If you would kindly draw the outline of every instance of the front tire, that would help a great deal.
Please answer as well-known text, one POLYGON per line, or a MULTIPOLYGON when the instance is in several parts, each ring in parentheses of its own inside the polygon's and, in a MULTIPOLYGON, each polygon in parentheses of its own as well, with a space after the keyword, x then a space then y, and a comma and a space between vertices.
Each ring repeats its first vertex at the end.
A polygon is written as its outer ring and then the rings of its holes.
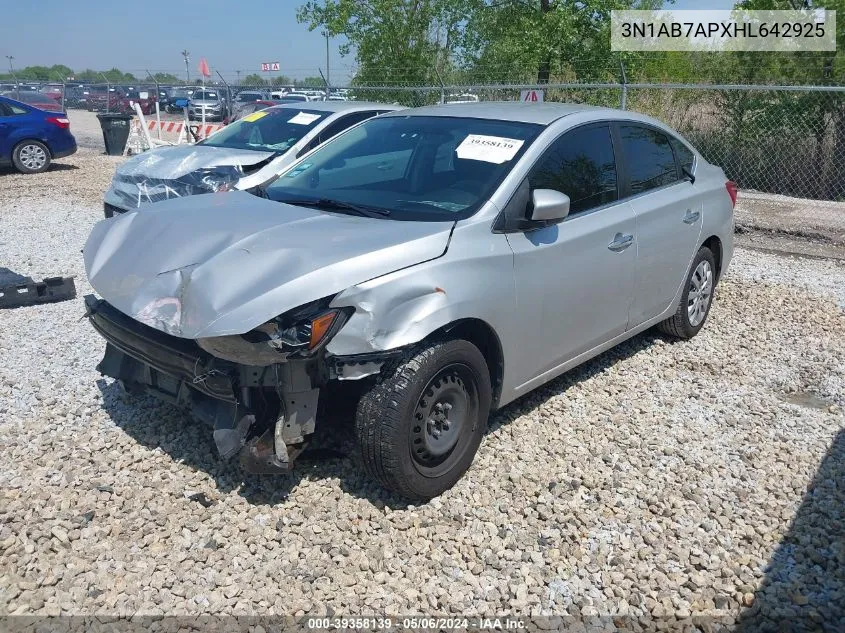
POLYGON ((380 381, 362 395, 357 408, 355 427, 358 443, 366 470, 384 486, 413 501, 426 501, 450 489, 469 469, 486 428, 492 400, 492 390, 487 363, 478 348, 465 340, 449 340, 435 343, 384 369, 380 381))
POLYGON ((12 155, 13 164, 19 171, 26 174, 39 173, 46 171, 50 165, 51 159, 50 152, 46 145, 36 140, 26 140, 19 143, 14 149, 12 155))
POLYGON ((706 321, 711 305, 716 282, 716 270, 715 259, 711 250, 704 245, 698 252, 691 265, 680 302, 674 315, 657 325, 659 330, 666 334, 683 339, 690 339, 698 333, 706 321))

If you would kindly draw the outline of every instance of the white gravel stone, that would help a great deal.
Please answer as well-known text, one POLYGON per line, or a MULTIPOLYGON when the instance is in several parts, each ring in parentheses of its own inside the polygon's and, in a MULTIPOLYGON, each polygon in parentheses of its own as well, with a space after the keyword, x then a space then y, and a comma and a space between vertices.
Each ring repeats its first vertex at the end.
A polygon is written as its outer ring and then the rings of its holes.
MULTIPOLYGON (((710 320, 697 338, 681 343, 647 332, 495 413, 472 469, 454 489, 424 506, 412 507, 369 482, 354 457, 302 463, 287 477, 245 477, 236 464, 218 460, 209 431, 173 408, 149 398, 125 397, 95 370, 105 345, 82 317, 81 295, 90 292, 79 252, 92 225, 102 217, 101 196, 118 160, 83 151, 42 176, 0 175, 0 265, 33 277, 76 275, 79 300, 0 312, 0 613, 149 613, 523 614, 760 617, 784 611, 835 623, 845 603, 845 503, 841 486, 845 464, 845 267, 835 262, 786 258, 741 250, 718 288, 710 320), (194 499, 202 493, 211 503, 208 508, 194 499)), ((347 417, 328 433, 327 443, 346 452, 354 447, 347 417)))

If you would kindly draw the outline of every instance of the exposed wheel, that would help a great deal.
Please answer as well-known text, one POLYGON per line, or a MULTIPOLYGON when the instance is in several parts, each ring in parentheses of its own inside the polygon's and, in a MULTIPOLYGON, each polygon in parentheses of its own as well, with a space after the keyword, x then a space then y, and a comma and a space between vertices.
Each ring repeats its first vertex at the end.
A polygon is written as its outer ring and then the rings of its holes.
POLYGON ((50 153, 46 145, 36 140, 26 140, 19 143, 14 149, 12 155, 14 165, 21 173, 40 173, 44 171, 49 167, 51 160, 50 153))
POLYGON ((703 326, 709 313, 716 281, 716 269, 714 256, 708 247, 702 247, 698 252, 692 263, 682 296, 675 314, 658 325, 659 329, 664 333, 684 339, 689 339, 696 335, 703 326))
POLYGON ((381 381, 361 396, 356 413, 356 435, 365 466, 370 474, 386 487, 411 500, 420 501, 428 500, 451 488, 471 465, 487 423, 491 404, 492 392, 487 363, 478 348, 463 339, 436 343, 383 370, 381 381))

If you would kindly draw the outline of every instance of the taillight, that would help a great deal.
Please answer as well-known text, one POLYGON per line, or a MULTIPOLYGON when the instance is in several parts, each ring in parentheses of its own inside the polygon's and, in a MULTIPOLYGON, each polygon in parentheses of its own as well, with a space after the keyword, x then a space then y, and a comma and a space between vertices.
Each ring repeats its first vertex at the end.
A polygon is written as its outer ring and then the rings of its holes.
POLYGON ((725 185, 731 200, 732 207, 735 207, 736 203, 738 190, 735 182, 728 180, 725 185))
POLYGON ((64 117, 47 117, 46 121, 57 126, 62 129, 68 129, 70 124, 69 119, 64 117))

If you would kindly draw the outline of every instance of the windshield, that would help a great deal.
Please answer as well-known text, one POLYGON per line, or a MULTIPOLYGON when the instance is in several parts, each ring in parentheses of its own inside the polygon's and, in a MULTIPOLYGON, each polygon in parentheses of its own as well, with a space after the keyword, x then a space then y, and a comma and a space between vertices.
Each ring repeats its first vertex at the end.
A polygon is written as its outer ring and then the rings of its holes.
POLYGON ((258 93, 240 93, 237 98, 238 101, 243 103, 255 101, 261 99, 262 95, 258 93))
POLYGON ((219 96, 217 92, 209 91, 204 92, 200 90, 193 93, 193 100, 219 100, 219 96))
POLYGON ((294 203, 298 200, 327 201, 389 211, 391 219, 441 221, 469 217, 488 199, 542 129, 539 125, 506 121, 451 117, 393 116, 371 119, 328 142, 282 175, 267 190, 268 197, 274 200, 294 203))
POLYGON ((206 146, 279 152, 286 152, 330 113, 289 108, 272 108, 252 113, 226 127, 203 142, 206 146))
POLYGON ((182 98, 186 98, 188 97, 188 93, 186 90, 182 89, 180 90, 174 90, 171 94, 174 99, 182 98))

